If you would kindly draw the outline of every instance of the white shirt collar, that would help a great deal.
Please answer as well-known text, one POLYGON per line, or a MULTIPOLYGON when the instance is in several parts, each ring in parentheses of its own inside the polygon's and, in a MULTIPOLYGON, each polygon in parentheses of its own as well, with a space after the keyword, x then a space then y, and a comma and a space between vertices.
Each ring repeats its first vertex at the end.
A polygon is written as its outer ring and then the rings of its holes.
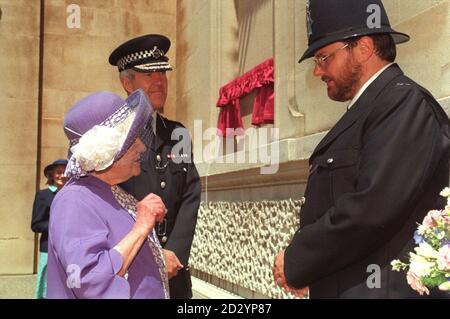
POLYGON ((364 92, 370 84, 376 80, 381 73, 389 67, 395 63, 393 62, 391 63, 390 63, 385 66, 376 73, 367 81, 364 84, 350 102, 347 108, 348 109, 349 109, 356 103, 359 98, 364 92))
POLYGON ((157 111, 154 111, 152 114, 152 124, 153 132, 156 136, 156 123, 157 115, 157 111))

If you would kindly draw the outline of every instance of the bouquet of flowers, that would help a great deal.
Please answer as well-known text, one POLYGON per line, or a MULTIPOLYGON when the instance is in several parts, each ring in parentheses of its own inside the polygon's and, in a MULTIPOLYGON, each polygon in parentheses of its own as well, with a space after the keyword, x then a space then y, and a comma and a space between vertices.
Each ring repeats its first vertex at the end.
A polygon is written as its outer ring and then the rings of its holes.
POLYGON ((399 260, 393 260, 391 264, 393 271, 407 271, 407 279, 408 283, 411 287, 422 295, 425 293, 429 294, 429 288, 438 288, 444 291, 450 291, 450 188, 447 187, 439 194, 447 199, 447 205, 442 211, 433 210, 429 212, 417 229, 414 235, 414 239, 417 245, 414 249, 415 252, 410 252, 410 258, 409 263, 404 263, 399 260))

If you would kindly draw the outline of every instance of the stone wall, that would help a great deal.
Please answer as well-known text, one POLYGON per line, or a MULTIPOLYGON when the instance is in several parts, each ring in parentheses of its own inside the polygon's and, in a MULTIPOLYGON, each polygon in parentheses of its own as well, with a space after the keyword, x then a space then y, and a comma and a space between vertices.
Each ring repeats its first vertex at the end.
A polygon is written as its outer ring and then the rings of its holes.
MULTIPOLYGON (((41 155, 40 166, 41 170, 56 158, 65 157, 67 153, 67 140, 62 131, 62 125, 65 112, 78 100, 94 91, 105 90, 111 91, 125 97, 126 95, 119 82, 117 69, 108 63, 109 54, 120 44, 129 39, 140 35, 152 33, 161 33, 166 35, 172 40, 172 47, 168 54, 170 60, 176 71, 176 1, 142 0, 131 1, 115 0, 98 1, 86 0, 69 1, 61 0, 45 1, 44 32, 44 48, 43 63, 44 67, 43 88, 43 101, 41 155), (81 15, 80 28, 69 28, 66 22, 70 14, 66 12, 67 6, 72 3, 79 5, 81 15)), ((169 93, 164 113, 169 117, 174 117, 176 112, 176 84, 174 72, 168 72, 169 86, 169 93)), ((41 178, 41 188, 45 180, 41 178)))
MULTIPOLYGON (((239 49, 239 24, 241 16, 252 16, 254 22, 264 15, 266 21, 270 10, 273 18, 266 22, 273 27, 273 40, 268 39, 264 46, 273 48, 275 63, 275 127, 279 129, 280 139, 278 143, 281 163, 279 173, 262 178, 258 169, 261 164, 227 164, 198 162, 197 166, 202 177, 203 203, 200 211, 199 228, 196 235, 191 259, 195 274, 228 290, 246 297, 283 297, 276 292, 266 275, 271 266, 261 264, 258 258, 265 258, 266 252, 257 252, 254 267, 266 267, 260 274, 262 279, 254 278, 246 272, 238 258, 230 260, 228 253, 235 254, 233 247, 245 247, 248 238, 240 239, 228 233, 228 218, 234 221, 244 219, 254 212, 253 207, 267 201, 276 205, 286 200, 298 200, 302 197, 307 177, 307 161, 313 149, 328 130, 333 126, 346 110, 346 104, 333 102, 327 97, 325 85, 312 75, 313 62, 296 63, 306 48, 305 13, 305 1, 289 0, 273 2, 273 7, 255 11, 255 6, 263 7, 271 1, 255 1, 247 7, 242 1, 236 0, 234 6, 223 6, 209 7, 208 11, 210 15, 222 17, 216 27, 235 31, 235 43, 239 49), (230 243, 218 239, 208 240, 209 232, 214 233, 218 238, 222 238, 222 232, 227 232, 230 243), (203 249, 216 257, 214 264, 208 264, 203 249), (267 284, 264 294, 261 284, 265 279, 267 284), (236 217, 229 211, 238 212, 243 216, 236 217), (213 252, 210 247, 220 247, 213 252), (241 207, 253 206, 246 210, 241 207)), ((411 35, 411 42, 398 46, 398 62, 406 74, 427 88, 448 109, 450 93, 450 47, 447 42, 450 37, 450 0, 413 1, 409 0, 384 0, 393 28, 411 35)), ((210 86, 204 88, 201 95, 196 91, 186 92, 184 99, 190 121, 203 112, 209 112, 208 117, 211 126, 216 125, 217 113, 213 97, 217 98, 218 88, 240 73, 242 64, 239 53, 227 41, 225 46, 208 46, 209 68, 199 68, 198 75, 186 77, 188 79, 214 73, 210 86), (201 111, 197 109, 197 103, 190 104, 189 100, 200 101, 203 95, 209 98, 203 102, 201 111)), ((230 40, 231 36, 225 32, 209 33, 208 24, 202 24, 210 42, 224 44, 223 36, 230 40)), ((185 16, 183 34, 190 34, 190 28, 197 23, 189 19, 195 16, 185 16)), ((260 60, 260 56, 249 54, 244 65, 254 65, 260 60)), ((258 30, 249 30, 247 42, 251 43, 258 38, 258 30)), ((285 223, 285 215, 290 212, 280 210, 278 215, 281 226, 285 223)), ((255 219, 255 229, 267 227, 262 220, 255 219)), ((195 69, 200 66, 192 59, 186 66, 195 69)), ((249 127, 244 114, 244 129, 249 127)), ((181 1, 187 6, 190 1, 181 1)), ((197 25, 195 35, 200 32, 197 25)), ((254 236, 259 236, 257 230, 254 236)))
MULTIPOLYGON (((194 146, 203 143, 202 131, 210 127, 216 127, 219 110, 215 106, 220 86, 231 80, 239 74, 239 69, 236 61, 238 54, 238 25, 234 1, 210 0, 179 0, 177 10, 177 59, 179 67, 177 71, 177 117, 189 130, 194 139, 194 146), (201 121, 202 129, 199 134, 194 135, 194 121, 201 121)), ((200 162, 203 158, 197 158, 200 162)))
POLYGON ((273 281, 272 268, 274 256, 287 245, 291 237, 298 228, 298 214, 301 202, 293 199, 280 201, 212 202, 203 202, 199 211, 199 217, 190 260, 190 265, 195 269, 199 269, 203 272, 224 280, 238 287, 234 292, 239 294, 241 287, 265 296, 273 298, 288 298, 293 296, 283 292, 281 288, 277 287, 273 281))
MULTIPOLYGON (((0 63, 2 70, 0 100, 4 113, 1 119, 1 138, 0 171, 2 178, 0 193, 0 274, 33 274, 34 263, 35 237, 30 228, 32 206, 35 190, 46 187, 42 169, 57 158, 64 158, 67 154, 68 143, 62 129, 64 114, 77 100, 95 91, 108 90, 126 97, 119 83, 117 68, 110 66, 108 60, 110 52, 121 43, 135 36, 152 33, 166 34, 172 41, 172 47, 168 54, 170 61, 176 70, 177 27, 176 22, 176 0, 136 0, 132 1, 118 0, 74 0, 1 0, 0 5, 2 16, 0 22, 0 63), (66 12, 70 4, 77 4, 80 9, 80 28, 68 28, 67 19, 73 11, 66 12), (41 56, 39 49, 41 23, 43 29, 41 56), (39 63, 41 59, 43 81, 39 81, 39 63), (41 110, 38 109, 38 94, 42 95, 41 110), (41 19, 41 2, 44 6, 41 19)), ((169 94, 164 113, 171 118, 176 117, 176 81, 174 72, 168 72, 169 94)))
POLYGON ((36 175, 38 124, 38 97, 40 6, 39 1, 11 0, 2 0, 0 4, 2 15, 0 21, 0 68, 2 72, 0 79, 0 102, 2 113, 0 120, 0 173, 1 177, 0 198, 0 274, 33 273, 34 239, 34 234, 30 231, 31 207, 36 187, 36 175))

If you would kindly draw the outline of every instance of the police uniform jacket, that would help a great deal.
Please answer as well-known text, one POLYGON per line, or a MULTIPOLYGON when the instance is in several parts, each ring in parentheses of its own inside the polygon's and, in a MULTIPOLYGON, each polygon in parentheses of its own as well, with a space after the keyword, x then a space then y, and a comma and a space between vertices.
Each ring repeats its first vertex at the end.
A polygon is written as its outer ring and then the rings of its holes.
POLYGON ((310 158, 310 173, 305 193, 306 201, 300 212, 300 227, 285 252, 284 269, 288 284, 297 287, 310 286, 310 298, 398 298, 419 296, 408 286, 405 274, 392 271, 389 263, 394 259, 408 260, 408 252, 414 248, 413 236, 414 230, 429 210, 443 207, 439 193, 449 182, 449 168, 448 164, 450 140, 449 119, 441 107, 431 94, 403 74, 398 65, 394 64, 384 71, 364 92, 358 100, 321 141, 310 158))

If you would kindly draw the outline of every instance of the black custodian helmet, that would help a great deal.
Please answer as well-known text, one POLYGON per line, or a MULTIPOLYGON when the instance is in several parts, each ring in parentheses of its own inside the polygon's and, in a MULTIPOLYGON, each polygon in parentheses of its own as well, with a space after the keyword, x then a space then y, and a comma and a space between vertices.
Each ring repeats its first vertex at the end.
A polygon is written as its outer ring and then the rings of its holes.
POLYGON ((392 29, 386 12, 381 0, 307 0, 306 5, 306 15, 308 42, 308 48, 300 59, 299 63, 306 59, 311 58, 317 50, 332 43, 364 35, 383 34, 390 34, 393 38, 396 44, 407 42, 409 38, 408 34, 401 33, 392 29))

